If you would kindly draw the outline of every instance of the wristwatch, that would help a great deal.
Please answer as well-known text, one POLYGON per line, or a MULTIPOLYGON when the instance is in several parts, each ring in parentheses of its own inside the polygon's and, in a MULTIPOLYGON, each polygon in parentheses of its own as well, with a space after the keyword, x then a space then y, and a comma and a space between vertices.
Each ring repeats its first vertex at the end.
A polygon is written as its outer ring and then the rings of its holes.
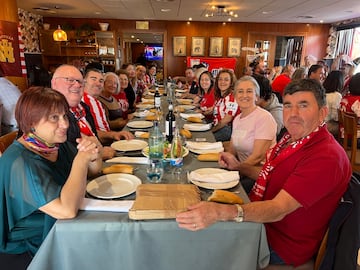
POLYGON ((238 212, 236 217, 234 219, 235 222, 243 222, 244 218, 244 213, 243 209, 239 204, 235 204, 235 205, 237 208, 237 212, 238 212))

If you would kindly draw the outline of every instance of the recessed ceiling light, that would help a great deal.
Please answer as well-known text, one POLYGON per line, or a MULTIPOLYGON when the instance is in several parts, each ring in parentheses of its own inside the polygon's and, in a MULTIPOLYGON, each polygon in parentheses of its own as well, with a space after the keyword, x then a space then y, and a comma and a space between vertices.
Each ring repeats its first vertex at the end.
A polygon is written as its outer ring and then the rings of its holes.
POLYGON ((192 21, 192 17, 188 17, 190 18, 187 20, 192 21))
POLYGON ((167 12, 171 11, 171 9, 167 9, 163 8, 162 10, 161 8, 161 12, 167 12))
POLYGON ((301 16, 297 16, 296 18, 305 19, 311 19, 315 17, 308 15, 299 15, 301 16))
POLYGON ((320 23, 323 23, 325 21, 321 20, 320 19, 320 23))
POLYGON ((272 13, 272 11, 262 11, 262 14, 265 15, 272 13))
POLYGON ((131 35, 131 38, 135 38, 135 36, 133 35, 131 35))

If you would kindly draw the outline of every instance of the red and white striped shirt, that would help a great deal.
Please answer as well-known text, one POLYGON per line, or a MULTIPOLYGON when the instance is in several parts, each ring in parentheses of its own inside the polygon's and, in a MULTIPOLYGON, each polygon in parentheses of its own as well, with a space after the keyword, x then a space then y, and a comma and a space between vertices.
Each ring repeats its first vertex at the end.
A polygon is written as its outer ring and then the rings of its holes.
POLYGON ((107 122, 106 115, 105 111, 100 101, 84 92, 83 96, 82 101, 87 104, 90 108, 91 113, 94 119, 96 130, 106 131, 110 131, 109 123, 107 122))
POLYGON ((233 93, 229 93, 226 97, 219 98, 221 99, 216 100, 214 110, 214 126, 216 125, 228 114, 232 116, 236 116, 239 112, 238 107, 238 105, 235 100, 233 93))

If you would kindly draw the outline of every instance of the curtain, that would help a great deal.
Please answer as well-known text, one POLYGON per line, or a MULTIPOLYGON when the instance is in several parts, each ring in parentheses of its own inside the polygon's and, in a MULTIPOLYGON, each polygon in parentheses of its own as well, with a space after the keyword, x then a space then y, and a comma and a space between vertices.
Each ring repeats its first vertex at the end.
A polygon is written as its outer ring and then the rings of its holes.
POLYGON ((342 55, 340 54, 350 55, 351 51, 352 43, 353 43, 354 29, 348 29, 346 30, 342 30, 337 32, 337 36, 335 48, 335 56, 342 55))

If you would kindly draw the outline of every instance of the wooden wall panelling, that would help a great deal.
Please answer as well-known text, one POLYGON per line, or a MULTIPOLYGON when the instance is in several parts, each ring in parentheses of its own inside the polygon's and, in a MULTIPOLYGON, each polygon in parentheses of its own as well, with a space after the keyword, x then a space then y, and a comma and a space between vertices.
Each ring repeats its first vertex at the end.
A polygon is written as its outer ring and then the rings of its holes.
MULTIPOLYGON (((209 38, 213 36, 222 36, 224 39, 224 54, 226 57, 228 37, 240 37, 242 41, 241 47, 253 45, 249 44, 249 33, 268 34, 285 36, 286 35, 295 36, 300 34, 305 36, 303 50, 303 57, 308 54, 312 54, 319 59, 326 55, 326 49, 329 29, 331 25, 325 24, 295 24, 273 23, 226 23, 226 24, 210 22, 193 22, 189 23, 181 21, 150 21, 149 23, 151 32, 164 32, 164 51, 165 59, 164 66, 165 74, 172 76, 183 75, 186 67, 186 57, 174 57, 172 53, 172 40, 173 36, 187 36, 187 55, 190 55, 191 45, 191 36, 201 36, 205 37, 205 53, 208 57, 209 47, 209 38)), ((135 28, 135 21, 123 20, 91 19, 53 18, 44 18, 44 22, 48 22, 52 25, 62 24, 66 22, 70 23, 77 27, 86 22, 98 28, 98 22, 108 22, 110 25, 109 30, 116 31, 117 35, 121 37, 123 32, 130 32, 128 31, 138 32, 135 28)), ((240 57, 237 58, 236 74, 239 75, 243 66, 246 64, 246 52, 241 51, 240 57)), ((275 43, 270 46, 275 47, 275 43)))

